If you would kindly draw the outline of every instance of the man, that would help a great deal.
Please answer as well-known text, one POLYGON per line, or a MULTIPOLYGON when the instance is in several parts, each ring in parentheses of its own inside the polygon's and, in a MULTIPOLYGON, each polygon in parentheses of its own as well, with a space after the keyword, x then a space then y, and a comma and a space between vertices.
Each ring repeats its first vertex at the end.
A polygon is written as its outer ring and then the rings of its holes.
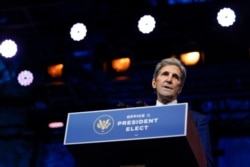
MULTIPOLYGON (((186 77, 186 69, 185 67, 178 59, 174 58, 166 58, 157 64, 154 72, 152 82, 152 86, 156 93, 157 98, 156 103, 156 105, 176 104, 178 95, 181 93, 186 77)), ((210 138, 209 131, 208 122, 206 116, 197 112, 193 111, 192 110, 192 114, 201 142, 202 146, 206 156, 207 164, 208 167, 212 167, 213 165, 213 158, 211 150, 210 138)))

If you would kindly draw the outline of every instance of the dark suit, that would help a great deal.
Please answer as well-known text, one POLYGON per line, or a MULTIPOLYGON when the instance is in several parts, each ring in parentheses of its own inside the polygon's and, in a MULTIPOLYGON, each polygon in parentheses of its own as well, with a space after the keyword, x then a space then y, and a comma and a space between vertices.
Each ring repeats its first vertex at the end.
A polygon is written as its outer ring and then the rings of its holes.
POLYGON ((203 147, 203 149, 205 153, 207 161, 207 167, 213 167, 214 165, 213 157, 212 154, 210 138, 209 128, 208 124, 208 120, 206 116, 200 113, 193 111, 192 110, 193 119, 196 126, 201 143, 203 147))

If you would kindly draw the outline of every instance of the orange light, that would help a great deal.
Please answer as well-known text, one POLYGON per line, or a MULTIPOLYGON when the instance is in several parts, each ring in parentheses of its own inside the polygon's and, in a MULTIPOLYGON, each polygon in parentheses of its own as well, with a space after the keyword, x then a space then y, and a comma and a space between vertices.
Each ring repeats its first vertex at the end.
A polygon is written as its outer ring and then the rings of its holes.
POLYGON ((131 63, 130 58, 116 58, 118 59, 113 59, 112 62, 112 68, 117 72, 123 72, 128 70, 130 66, 131 63))
POLYGON ((47 68, 48 73, 51 77, 55 78, 56 77, 61 77, 62 75, 63 64, 59 64, 55 65, 52 65, 47 68))
POLYGON ((200 59, 200 53, 197 51, 193 52, 190 52, 181 54, 180 56, 180 60, 186 65, 194 65, 198 63, 200 59))

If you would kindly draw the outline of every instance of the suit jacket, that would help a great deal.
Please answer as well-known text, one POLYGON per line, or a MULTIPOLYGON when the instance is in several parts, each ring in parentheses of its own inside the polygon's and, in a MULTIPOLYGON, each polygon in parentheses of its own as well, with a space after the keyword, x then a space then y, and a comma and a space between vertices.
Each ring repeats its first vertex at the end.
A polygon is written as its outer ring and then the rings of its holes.
POLYGON ((213 167, 214 165, 213 157, 211 148, 210 135, 208 121, 207 117, 204 115, 195 111, 192 111, 192 113, 193 119, 197 129, 198 134, 200 138, 201 143, 206 157, 207 163, 207 167, 213 167))

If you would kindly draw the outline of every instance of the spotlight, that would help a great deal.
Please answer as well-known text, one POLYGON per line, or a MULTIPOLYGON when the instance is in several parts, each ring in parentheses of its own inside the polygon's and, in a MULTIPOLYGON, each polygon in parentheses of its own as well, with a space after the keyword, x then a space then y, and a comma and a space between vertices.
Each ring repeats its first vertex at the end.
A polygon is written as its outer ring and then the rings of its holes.
POLYGON ((77 23, 73 25, 70 31, 70 35, 73 40, 75 41, 79 41, 83 40, 86 36, 87 32, 87 30, 86 26, 82 23, 77 23))
POLYGON ((117 58, 112 60, 112 68, 117 72, 124 72, 128 70, 131 64, 131 62, 130 58, 126 57, 124 58, 117 58))
POLYGON ((232 25, 233 25, 234 21, 235 23, 236 16, 233 10, 229 8, 224 8, 220 10, 217 14, 217 20, 219 24, 223 27, 228 27, 232 25))
POLYGON ((33 73, 27 70, 22 70, 24 71, 21 71, 18 75, 17 79, 19 84, 22 86, 28 86, 32 84, 34 78, 33 73))
POLYGON ((195 65, 199 62, 200 58, 200 52, 196 51, 191 52, 183 53, 180 55, 180 59, 184 64, 189 66, 190 65, 195 65))
POLYGON ((144 34, 148 34, 152 32, 154 30, 156 22, 154 18, 155 17, 153 17, 150 15, 144 15, 143 18, 142 16, 138 22, 138 27, 139 31, 143 33, 144 34))
POLYGON ((17 46, 16 44, 13 40, 9 39, 5 40, 0 44, 0 52, 2 55, 3 56, 6 58, 10 58, 16 55, 18 48, 17 50, 17 46))
POLYGON ((49 75, 53 78, 56 78, 61 77, 63 72, 62 73, 63 68, 63 64, 55 64, 57 65, 52 65, 47 68, 47 71, 49 75))

